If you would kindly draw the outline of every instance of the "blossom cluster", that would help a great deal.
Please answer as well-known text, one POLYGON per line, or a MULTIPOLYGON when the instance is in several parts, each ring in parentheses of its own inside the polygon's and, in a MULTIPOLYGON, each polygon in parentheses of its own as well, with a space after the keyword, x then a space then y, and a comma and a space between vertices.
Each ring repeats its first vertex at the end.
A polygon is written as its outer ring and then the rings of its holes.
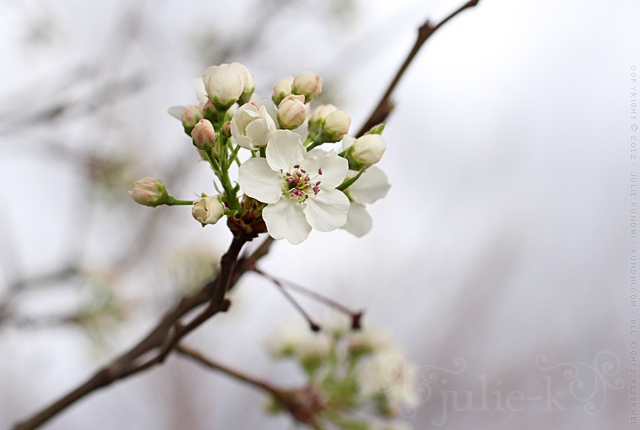
POLYGON ((135 201, 146 206, 171 205, 192 205, 192 216, 203 225, 215 224, 224 216, 228 216, 228 224, 234 233, 253 235, 266 231, 275 239, 285 239, 296 245, 306 240, 312 229, 327 232, 342 228, 359 237, 371 230, 372 221, 364 206, 386 196, 390 186, 383 171, 376 166, 386 149, 386 142, 381 135, 384 124, 375 127, 358 139, 349 135, 351 119, 348 113, 330 104, 317 106, 311 113, 311 103, 322 91, 323 79, 310 71, 282 78, 274 85, 272 99, 262 99, 255 94, 254 76, 248 68, 238 62, 209 67, 194 83, 198 105, 170 107, 169 113, 179 119, 203 159, 209 163, 217 178, 217 195, 209 196, 203 193, 196 201, 178 200, 170 196, 161 180, 148 178, 138 181, 130 194, 135 201), (232 164, 239 165, 237 179, 232 181, 230 174, 232 164), (335 148, 323 149, 324 143, 335 148))
MULTIPOLYGON (((308 389, 317 392, 317 397, 322 400, 316 422, 322 427, 327 421, 341 428, 376 429, 390 429, 410 428, 407 423, 396 419, 402 406, 413 408, 420 402, 414 376, 402 352, 389 332, 381 328, 369 327, 357 331, 351 330, 347 324, 336 323, 334 319, 333 324, 328 324, 322 332, 312 332, 308 327, 290 322, 281 326, 267 341, 267 348, 275 359, 293 359, 308 377, 308 389)), ((267 406, 270 412, 280 412, 277 399, 270 399, 267 406)))

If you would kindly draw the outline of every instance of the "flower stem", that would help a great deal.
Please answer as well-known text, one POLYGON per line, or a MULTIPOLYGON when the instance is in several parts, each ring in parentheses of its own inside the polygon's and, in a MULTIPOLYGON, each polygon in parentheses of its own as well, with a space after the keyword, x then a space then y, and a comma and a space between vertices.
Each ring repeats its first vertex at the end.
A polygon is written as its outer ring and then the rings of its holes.
POLYGON ((314 141, 314 137, 313 137, 310 135, 309 135, 303 144, 305 146, 309 145, 310 143, 314 141))
POLYGON ((219 177, 221 184, 225 191, 229 205, 232 210, 236 210, 240 209, 240 205, 238 201, 236 193, 231 183, 227 170, 226 169, 221 172, 220 173, 219 177))
POLYGON ((174 198, 170 196, 168 202, 165 204, 169 206, 180 205, 193 205, 194 203, 193 201, 183 200, 179 200, 174 198))
POLYGON ((224 373, 236 379, 266 391, 276 396, 280 395, 280 391, 276 389, 269 384, 265 382, 254 379, 237 371, 218 363, 213 362, 212 360, 205 357, 197 351, 187 347, 182 344, 176 345, 176 350, 183 355, 188 357, 211 369, 224 373))

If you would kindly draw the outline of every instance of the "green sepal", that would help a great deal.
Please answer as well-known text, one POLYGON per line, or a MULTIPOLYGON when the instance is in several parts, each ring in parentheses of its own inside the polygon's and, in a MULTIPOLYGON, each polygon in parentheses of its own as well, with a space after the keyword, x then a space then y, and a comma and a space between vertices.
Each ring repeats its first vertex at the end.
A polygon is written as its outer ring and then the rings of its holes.
POLYGON ((336 189, 343 192, 350 186, 358 180, 362 174, 366 169, 365 168, 361 168, 356 176, 353 177, 349 179, 344 180, 336 189))
POLYGON ((366 132, 365 134, 376 134, 381 135, 387 123, 385 122, 376 125, 366 132))

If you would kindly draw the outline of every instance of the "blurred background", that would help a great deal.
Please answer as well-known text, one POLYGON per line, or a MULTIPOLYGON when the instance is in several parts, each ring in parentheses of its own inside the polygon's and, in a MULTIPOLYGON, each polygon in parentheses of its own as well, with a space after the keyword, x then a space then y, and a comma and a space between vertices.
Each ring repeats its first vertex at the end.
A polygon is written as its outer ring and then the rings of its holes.
MULTIPOLYGON (((397 104, 384 134, 389 148, 381 163, 393 187, 386 198, 369 207, 375 227, 360 240, 344 232, 314 233, 299 247, 278 241, 260 265, 265 271, 296 282, 366 312, 365 321, 390 328, 403 346, 421 387, 421 405, 403 413, 416 429, 630 429, 630 351, 632 310, 630 296, 630 174, 635 168, 630 159, 631 66, 640 67, 640 2, 481 0, 480 5, 461 14, 427 42, 393 95, 397 104), (495 393, 524 392, 515 408, 497 408, 495 393), (467 396, 479 407, 483 392, 488 396, 488 411, 464 409, 467 396), (435 380, 422 373, 437 366, 435 380), (451 404, 453 391, 459 396, 458 409, 451 404)), ((135 204, 125 192, 142 176, 161 178, 176 198, 213 191, 211 175, 167 107, 195 103, 192 83, 209 65, 238 60, 250 68, 256 79, 256 93, 269 98, 276 79, 310 70, 324 78, 323 100, 351 113, 354 133, 365 120, 415 41, 416 28, 429 16, 436 22, 464 2, 451 0, 209 1, 186 0, 93 2, 72 0, 54 2, 2 0, 0 6, 0 271, 0 428, 7 428, 67 392, 144 335, 174 302, 212 273, 231 236, 223 224, 202 229, 185 207, 149 209, 135 204)), ((166 365, 96 392, 48 424, 49 429, 291 429, 291 418, 263 413, 264 395, 173 355, 166 365)), ((270 359, 263 342, 281 320, 302 320, 273 286, 256 275, 246 275, 235 292, 231 312, 216 317, 184 341, 217 360, 283 386, 295 386, 303 379, 294 367, 270 359)), ((325 308, 302 301, 319 320, 325 308)))

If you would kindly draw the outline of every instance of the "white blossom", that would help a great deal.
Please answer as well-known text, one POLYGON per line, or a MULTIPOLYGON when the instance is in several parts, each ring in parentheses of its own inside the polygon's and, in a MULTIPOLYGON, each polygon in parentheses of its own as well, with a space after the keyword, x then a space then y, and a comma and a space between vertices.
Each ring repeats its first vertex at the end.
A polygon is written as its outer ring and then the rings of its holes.
POLYGON ((300 140, 299 135, 287 130, 277 130, 269 140, 266 149, 266 158, 251 158, 240 167, 238 183, 246 195, 267 204, 262 213, 269 234, 276 239, 286 239, 293 244, 298 244, 306 240, 312 228, 325 232, 334 230, 346 224, 349 207, 349 200, 343 192, 335 189, 345 179, 348 169, 348 162, 333 151, 328 152, 318 149, 307 152, 300 140))
POLYGON ((400 351, 394 350, 382 352, 374 355, 371 360, 364 362, 358 372, 358 378, 360 382, 360 387, 362 395, 366 397, 373 396, 379 393, 385 394, 392 407, 397 410, 402 406, 414 406, 418 404, 420 400, 416 387, 415 374, 417 372, 412 372, 410 365, 400 351))
POLYGON ((379 327, 367 325, 367 326, 357 331, 354 331, 349 334, 346 339, 350 350, 355 353, 379 353, 387 351, 392 351, 397 348, 393 337, 390 331, 379 327))
POLYGON ((331 349, 331 340, 323 333, 317 333, 310 330, 308 326, 293 322, 287 322, 280 325, 276 331, 267 339, 266 344, 268 350, 274 357, 279 358, 286 356, 294 356, 302 360, 327 357, 331 349))
MULTIPOLYGON (((367 169, 345 192, 350 199, 350 205, 347 222, 341 228, 349 232, 357 237, 361 237, 370 231, 372 227, 372 219, 366 210, 365 203, 370 204, 386 196, 390 188, 386 174, 376 165, 367 169)), ((353 178, 358 172, 350 170, 347 175, 348 178, 353 178)))
POLYGON ((231 121, 231 132, 234 139, 241 147, 251 150, 255 150, 262 146, 266 145, 269 139, 276 129, 275 123, 267 111, 265 106, 258 107, 256 104, 248 103, 239 108, 231 121))

